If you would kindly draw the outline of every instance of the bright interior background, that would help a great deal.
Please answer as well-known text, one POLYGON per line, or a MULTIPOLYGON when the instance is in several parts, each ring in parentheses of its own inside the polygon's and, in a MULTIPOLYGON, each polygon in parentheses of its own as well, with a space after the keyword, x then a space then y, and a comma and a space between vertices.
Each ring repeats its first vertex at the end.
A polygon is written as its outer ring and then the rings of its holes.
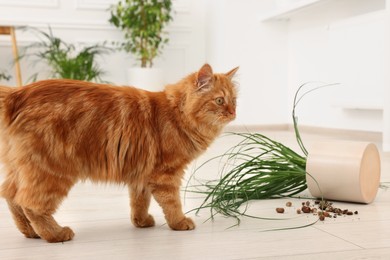
MULTIPOLYGON (((236 66, 240 66, 237 80, 240 84, 238 118, 233 124, 239 126, 283 125, 292 124, 291 115, 292 102, 296 89, 305 82, 341 83, 340 85, 315 91, 301 102, 298 112, 301 125, 325 128, 365 131, 383 134, 383 149, 390 152, 390 79, 389 74, 390 62, 390 0, 174 0, 175 13, 173 22, 168 29, 171 41, 155 65, 165 69, 167 82, 174 82, 199 68, 205 62, 210 63, 216 72, 225 72, 236 66)), ((122 39, 122 33, 108 23, 109 13, 107 9, 116 0, 0 0, 0 25, 27 25, 44 29, 50 24, 55 35, 67 41, 82 45, 105 41, 111 42, 122 39)), ((126 69, 136 64, 129 54, 117 52, 104 58, 100 64, 109 73, 103 78, 116 84, 127 84, 126 69)), ((8 36, 0 36, 0 70, 6 69, 13 74, 11 44, 8 36)), ((44 67, 32 66, 22 62, 22 74, 24 83, 35 71, 44 71, 44 67)), ((36 39, 32 35, 18 31, 17 40, 20 47, 26 46, 36 39)), ((16 85, 13 80, 1 84, 16 85)))

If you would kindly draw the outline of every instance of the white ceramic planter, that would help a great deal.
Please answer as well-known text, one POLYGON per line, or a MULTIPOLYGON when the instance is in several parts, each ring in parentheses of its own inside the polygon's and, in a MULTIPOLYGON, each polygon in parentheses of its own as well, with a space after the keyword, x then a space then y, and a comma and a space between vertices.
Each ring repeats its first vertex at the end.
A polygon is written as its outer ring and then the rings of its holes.
POLYGON ((162 91, 164 88, 165 83, 163 70, 159 68, 132 68, 128 69, 128 82, 129 86, 133 86, 139 88, 151 91, 162 91))
POLYGON ((312 145, 308 151, 306 170, 310 175, 307 175, 307 183, 310 193, 315 197, 341 201, 364 203, 370 203, 374 200, 378 190, 380 179, 380 156, 377 148, 373 143, 359 142, 319 142, 312 145))

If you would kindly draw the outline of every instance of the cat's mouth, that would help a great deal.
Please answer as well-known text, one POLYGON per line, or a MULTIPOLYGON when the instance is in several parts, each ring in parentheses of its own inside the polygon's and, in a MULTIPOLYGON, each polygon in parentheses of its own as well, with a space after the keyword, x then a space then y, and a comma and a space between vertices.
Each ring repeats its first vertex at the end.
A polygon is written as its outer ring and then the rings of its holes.
POLYGON ((233 121, 236 117, 236 113, 235 110, 231 110, 233 111, 229 111, 226 116, 227 117, 229 121, 233 121))
POLYGON ((225 114, 221 116, 219 117, 221 118, 219 118, 222 123, 226 124, 232 121, 236 118, 236 114, 232 114, 228 113, 230 114, 225 114))

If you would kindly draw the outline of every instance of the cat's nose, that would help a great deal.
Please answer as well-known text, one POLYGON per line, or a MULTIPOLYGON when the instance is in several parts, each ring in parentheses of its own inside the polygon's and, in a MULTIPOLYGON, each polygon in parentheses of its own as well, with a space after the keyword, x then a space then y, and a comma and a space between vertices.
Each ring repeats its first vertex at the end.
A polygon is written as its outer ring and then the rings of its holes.
POLYGON ((228 106, 227 110, 230 115, 235 116, 236 114, 235 108, 230 106, 228 106))

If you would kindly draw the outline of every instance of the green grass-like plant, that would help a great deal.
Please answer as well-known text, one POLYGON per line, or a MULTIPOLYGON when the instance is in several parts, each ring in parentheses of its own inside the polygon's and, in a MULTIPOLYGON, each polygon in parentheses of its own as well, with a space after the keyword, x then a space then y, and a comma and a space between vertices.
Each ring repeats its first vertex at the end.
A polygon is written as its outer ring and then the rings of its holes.
POLYGON ((218 159, 223 162, 223 166, 220 170, 221 174, 218 180, 209 181, 196 185, 187 185, 187 191, 198 193, 202 194, 206 196, 202 203, 198 208, 194 209, 197 213, 202 209, 208 208, 211 212, 211 218, 218 214, 228 217, 234 217, 239 223, 242 216, 252 217, 262 219, 268 219, 260 217, 246 214, 248 202, 252 200, 273 199, 298 196, 298 194, 307 189, 306 179, 307 175, 311 178, 310 174, 306 172, 306 159, 308 152, 303 143, 298 127, 298 118, 296 115, 296 110, 297 106, 305 95, 319 88, 330 86, 336 84, 328 84, 306 90, 309 82, 300 86, 295 94, 292 115, 296 139, 302 151, 303 156, 283 144, 258 133, 232 133, 231 135, 238 136, 242 138, 240 142, 221 155, 208 160, 196 169, 190 181, 199 169, 205 166, 211 161, 218 159))
MULTIPOLYGON (((50 77, 54 78, 71 79, 87 81, 103 82, 102 76, 106 73, 100 67, 97 62, 97 58, 102 55, 107 54, 113 50, 108 47, 106 47, 104 43, 100 44, 95 44, 90 46, 86 46, 79 49, 73 44, 68 43, 53 35, 52 29, 49 26, 49 31, 48 33, 35 28, 28 27, 25 29, 32 31, 40 40, 31 44, 26 47, 23 54, 22 54, 19 59, 34 58, 33 65, 44 61, 50 68, 50 77)), ((36 73, 31 77, 32 81, 36 81, 39 73, 36 73)))
POLYGON ((209 181, 201 185, 205 190, 196 191, 207 196, 197 211, 204 208, 210 208, 212 217, 217 214, 221 214, 228 217, 235 217, 238 221, 240 216, 245 216, 245 208, 240 207, 251 200, 270 199, 289 197, 293 196, 303 191, 307 188, 306 181, 306 172, 305 170, 306 162, 305 158, 284 145, 258 133, 231 133, 244 139, 222 155, 212 159, 220 159, 226 162, 222 170, 222 174, 220 179, 215 181, 209 181))

